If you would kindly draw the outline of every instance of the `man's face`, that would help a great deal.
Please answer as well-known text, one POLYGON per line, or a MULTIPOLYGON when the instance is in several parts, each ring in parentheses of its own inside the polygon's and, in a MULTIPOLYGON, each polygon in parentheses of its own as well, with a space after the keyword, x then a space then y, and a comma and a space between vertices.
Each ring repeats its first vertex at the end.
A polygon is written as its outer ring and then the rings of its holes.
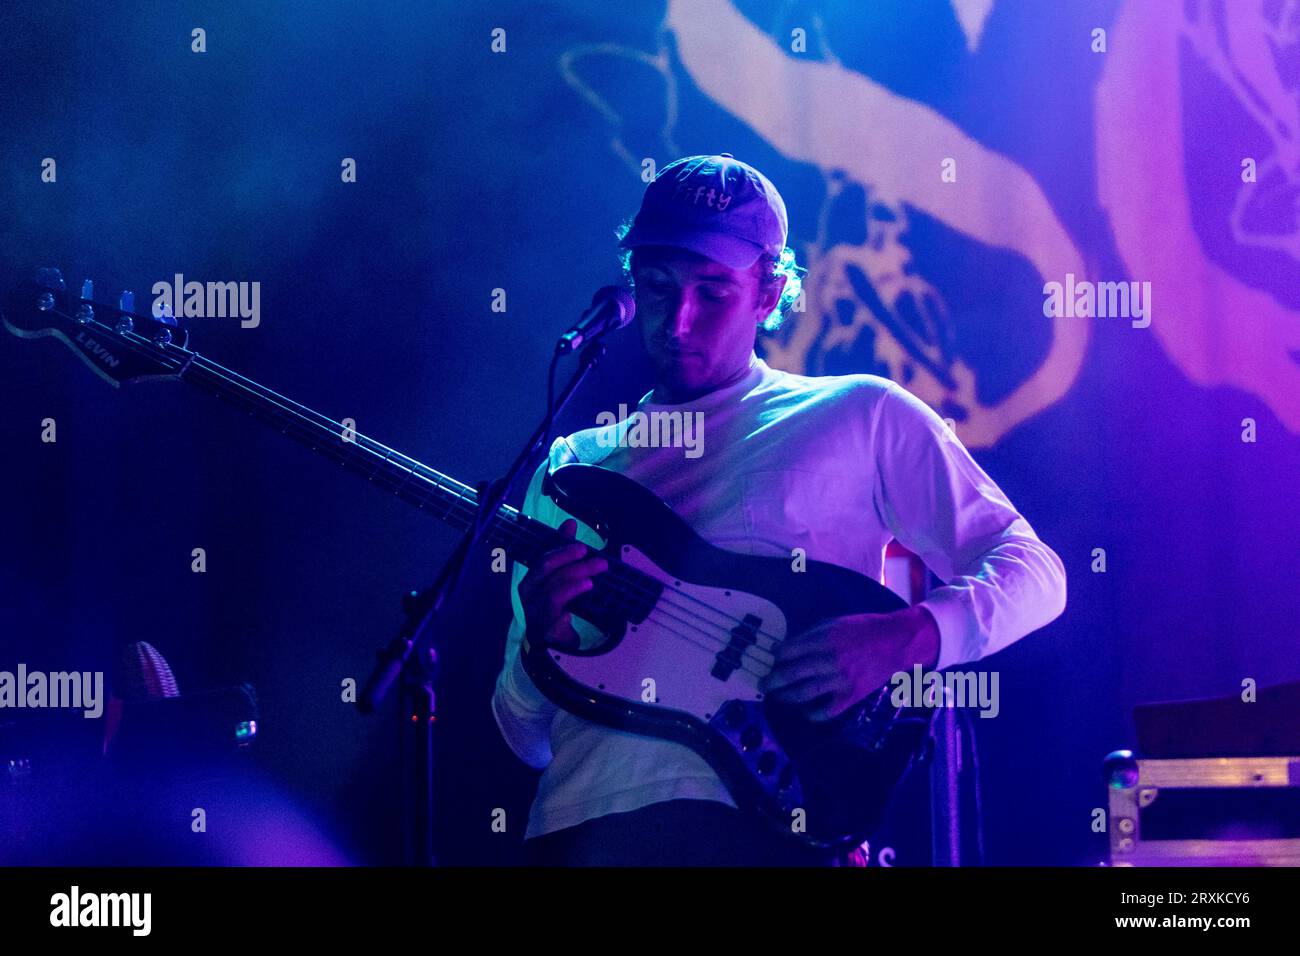
POLYGON ((728 383, 742 375, 747 368, 759 324, 777 304, 783 283, 776 283, 764 292, 761 288, 759 265, 743 270, 733 269, 696 253, 669 247, 642 247, 634 251, 632 265, 638 319, 645 346, 657 370, 659 383, 671 401, 683 401, 728 383))

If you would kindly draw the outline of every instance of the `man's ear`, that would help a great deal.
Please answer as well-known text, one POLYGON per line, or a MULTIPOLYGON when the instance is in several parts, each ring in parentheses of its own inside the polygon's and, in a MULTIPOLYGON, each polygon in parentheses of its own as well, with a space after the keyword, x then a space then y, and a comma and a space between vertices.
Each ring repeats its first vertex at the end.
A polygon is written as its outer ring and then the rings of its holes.
POLYGON ((759 322, 763 322, 778 305, 788 277, 781 275, 775 280, 765 285, 760 283, 757 307, 761 312, 759 322))

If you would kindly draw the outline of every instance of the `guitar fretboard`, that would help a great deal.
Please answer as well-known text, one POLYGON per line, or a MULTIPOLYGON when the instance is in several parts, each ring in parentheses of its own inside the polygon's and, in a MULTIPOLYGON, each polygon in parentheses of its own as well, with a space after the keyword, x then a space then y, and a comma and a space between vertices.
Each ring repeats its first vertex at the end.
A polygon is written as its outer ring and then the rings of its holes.
MULTIPOLYGON (((192 358, 177 365, 177 377, 248 412, 286 436, 353 471, 370 482, 461 531, 468 529, 478 511, 478 491, 420 462, 195 353, 192 358)), ((551 537, 546 526, 525 518, 514 507, 502 506, 491 522, 485 536, 490 544, 547 546, 551 537)))
MULTIPOLYGON (((171 346, 164 350, 150 344, 147 349, 172 367, 176 377, 243 409, 285 435, 462 532, 469 528, 478 513, 477 490, 311 409, 203 357, 171 346)), ((608 573, 596 579, 596 586, 573 604, 580 615, 594 621, 641 620, 654 604, 661 589, 660 582, 628 566, 612 562, 608 573)), ((501 506, 490 521, 482 539, 488 547, 502 546, 510 559, 531 567, 535 557, 571 541, 557 530, 508 506, 501 506)))

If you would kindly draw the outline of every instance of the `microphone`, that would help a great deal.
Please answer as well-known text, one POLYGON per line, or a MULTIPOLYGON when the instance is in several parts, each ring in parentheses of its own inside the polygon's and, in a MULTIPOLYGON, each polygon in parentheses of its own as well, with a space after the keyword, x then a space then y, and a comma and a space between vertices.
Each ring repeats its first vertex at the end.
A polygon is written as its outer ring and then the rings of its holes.
POLYGON ((559 339, 556 350, 558 354, 567 354, 579 348, 588 341, 625 327, 633 321, 636 309, 632 295, 625 290, 614 286, 606 286, 598 290, 593 297, 592 304, 575 325, 559 339))

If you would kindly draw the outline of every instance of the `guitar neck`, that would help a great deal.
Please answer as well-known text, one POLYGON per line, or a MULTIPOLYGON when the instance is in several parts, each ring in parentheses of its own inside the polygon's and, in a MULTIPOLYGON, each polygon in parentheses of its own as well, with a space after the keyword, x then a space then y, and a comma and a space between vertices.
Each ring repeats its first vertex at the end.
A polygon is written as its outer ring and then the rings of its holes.
MULTIPOLYGON (((288 437, 361 476, 369 482, 461 531, 469 529, 478 511, 478 495, 476 490, 305 406, 192 352, 186 360, 177 363, 176 377, 244 409, 288 437)), ((501 506, 491 520, 483 538, 489 546, 508 546, 512 556, 527 564, 528 556, 555 546, 558 532, 508 506, 501 506)))

